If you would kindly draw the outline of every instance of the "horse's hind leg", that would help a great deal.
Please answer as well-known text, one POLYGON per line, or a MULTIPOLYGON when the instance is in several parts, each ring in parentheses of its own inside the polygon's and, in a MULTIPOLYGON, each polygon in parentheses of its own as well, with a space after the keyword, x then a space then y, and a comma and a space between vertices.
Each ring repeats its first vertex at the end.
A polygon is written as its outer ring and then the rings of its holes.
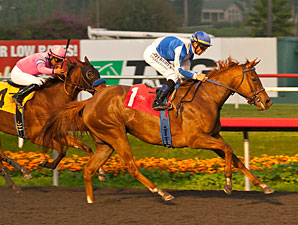
MULTIPOLYGON (((116 134, 116 138, 118 136, 118 137, 117 141, 111 142, 109 143, 113 143, 113 146, 122 161, 122 163, 128 172, 139 181, 149 189, 152 193, 156 193, 160 195, 161 196, 163 200, 168 201, 174 199, 174 197, 168 193, 164 191, 157 186, 155 185, 139 171, 133 158, 132 152, 129 145, 128 140, 126 134, 124 139, 123 137, 123 139, 117 135, 116 134)), ((115 137, 115 135, 112 135, 112 137, 115 137)))
POLYGON ((100 166, 101 167, 108 160, 111 155, 113 151, 113 149, 107 145, 105 144, 98 144, 97 142, 96 146, 96 150, 95 154, 91 157, 87 163, 84 168, 84 177, 87 200, 88 203, 92 203, 94 202, 93 193, 92 182, 92 178, 100 166))

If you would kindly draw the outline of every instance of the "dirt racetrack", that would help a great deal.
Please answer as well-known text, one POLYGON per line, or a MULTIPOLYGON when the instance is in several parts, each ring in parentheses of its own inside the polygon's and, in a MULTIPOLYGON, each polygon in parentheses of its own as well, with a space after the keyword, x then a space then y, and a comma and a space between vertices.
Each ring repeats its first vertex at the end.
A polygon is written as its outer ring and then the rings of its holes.
POLYGON ((188 225, 214 225, 212 224, 228 225, 237 224, 242 225, 246 224, 255 225, 275 224, 279 225, 288 224, 298 224, 298 192, 277 192, 271 195, 265 195, 261 192, 244 192, 234 191, 229 197, 222 191, 199 191, 167 190, 177 198, 169 202, 163 202, 159 196, 154 195, 146 189, 124 189, 106 188, 94 190, 95 204, 86 204, 84 188, 48 187, 22 187, 22 192, 18 194, 4 186, 0 188, 0 225, 7 225, 114 225, 188 225))

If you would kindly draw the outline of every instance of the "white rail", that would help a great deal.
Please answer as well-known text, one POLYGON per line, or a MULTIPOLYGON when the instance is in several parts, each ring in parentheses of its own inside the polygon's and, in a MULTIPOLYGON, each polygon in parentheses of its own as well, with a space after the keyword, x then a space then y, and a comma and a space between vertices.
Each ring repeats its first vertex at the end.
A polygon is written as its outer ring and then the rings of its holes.
MULTIPOLYGON (((117 38, 123 37, 130 38, 156 38, 166 36, 177 36, 186 38, 190 38, 192 34, 193 33, 174 33, 154 32, 147 32, 127 31, 121 31, 109 30, 102 28, 92 28, 88 25, 87 30, 89 39, 98 39, 117 38)), ((213 37, 213 34, 209 36, 213 37)))

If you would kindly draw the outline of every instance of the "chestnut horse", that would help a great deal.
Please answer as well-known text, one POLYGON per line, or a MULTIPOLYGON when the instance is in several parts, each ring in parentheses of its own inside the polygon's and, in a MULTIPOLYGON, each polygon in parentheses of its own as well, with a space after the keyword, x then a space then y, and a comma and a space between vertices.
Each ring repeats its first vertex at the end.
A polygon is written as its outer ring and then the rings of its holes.
MULTIPOLYGON (((209 73, 208 80, 197 87, 198 81, 184 81, 178 89, 173 104, 174 110, 169 111, 173 147, 187 147, 193 149, 207 149, 212 150, 225 160, 225 172, 226 182, 223 190, 228 194, 232 192, 231 171, 231 162, 238 168, 256 185, 261 187, 266 194, 274 192, 271 188, 262 182, 251 173, 234 153, 229 144, 224 141, 220 134, 221 127, 220 122, 220 110, 229 96, 235 92, 247 99, 249 104, 254 104, 258 110, 264 110, 269 108, 272 102, 265 91, 254 67, 259 63, 255 60, 241 65, 230 58, 219 62, 219 69, 215 69, 209 73), (179 116, 174 116, 179 109, 179 116)), ((51 116, 42 132, 44 143, 48 145, 53 138, 60 140, 65 138, 70 130, 88 130, 95 141, 96 151, 84 168, 84 178, 88 204, 93 202, 92 178, 94 174, 109 158, 114 150, 117 152, 124 166, 128 172, 142 183, 152 192, 161 195, 163 200, 172 200, 173 196, 162 190, 141 174, 136 166, 127 136, 127 132, 148 143, 162 145, 160 130, 160 122, 158 117, 123 106, 130 86, 115 85, 107 87, 99 91, 91 98, 85 101, 71 103, 51 116)))
MULTIPOLYGON (((76 100, 80 91, 85 90, 94 93, 95 91, 94 82, 99 80, 100 76, 98 72, 90 63, 87 57, 85 57, 85 63, 78 60, 75 62, 67 62, 67 72, 66 77, 62 78, 56 77, 47 80, 47 81, 35 95, 31 100, 27 102, 23 113, 23 117, 26 137, 33 143, 38 145, 42 145, 40 135, 43 126, 52 113, 68 102, 76 100)), ((8 176, 3 167, 2 161, 7 162, 23 173, 25 178, 31 178, 29 171, 7 157, 2 150, 0 144, 0 172, 6 180, 9 186, 16 188, 8 176)), ((17 136, 14 115, 4 111, 0 111, 0 131, 17 136)), ((57 143, 56 141, 52 140, 51 146, 59 152, 58 157, 51 163, 44 161, 41 165, 45 167, 54 169, 63 157, 66 155, 65 148, 60 148, 62 143, 57 143)), ((89 155, 93 154, 92 149, 87 145, 69 135, 66 137, 68 146, 79 148, 84 151, 89 155)))

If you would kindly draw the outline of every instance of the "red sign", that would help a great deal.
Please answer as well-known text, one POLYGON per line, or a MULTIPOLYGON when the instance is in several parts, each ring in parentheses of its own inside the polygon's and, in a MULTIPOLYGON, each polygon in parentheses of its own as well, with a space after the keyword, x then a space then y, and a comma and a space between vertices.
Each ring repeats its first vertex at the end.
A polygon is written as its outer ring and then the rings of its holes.
MULTIPOLYGON (((51 46, 56 45, 60 45, 66 48, 67 40, 21 40, 17 41, 0 41, 0 76, 9 76, 12 69, 15 65, 18 60, 34 53, 47 51, 51 46)), ((73 61, 77 58, 80 59, 80 40, 71 40, 68 48, 66 57, 73 61)))

